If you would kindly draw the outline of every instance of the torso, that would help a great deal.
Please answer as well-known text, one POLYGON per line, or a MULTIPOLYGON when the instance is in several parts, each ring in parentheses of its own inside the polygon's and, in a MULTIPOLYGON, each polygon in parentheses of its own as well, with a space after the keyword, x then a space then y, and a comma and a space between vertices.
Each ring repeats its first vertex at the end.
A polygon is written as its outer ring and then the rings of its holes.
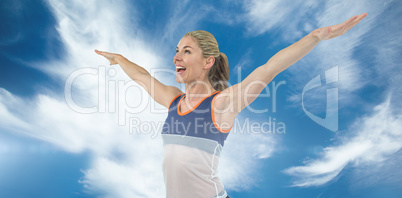
POLYGON ((226 198, 224 187, 217 175, 217 169, 221 152, 228 133, 221 133, 212 122, 212 110, 211 110, 214 93, 197 101, 193 101, 188 106, 183 102, 185 98, 181 95, 176 97, 169 106, 169 113, 162 130, 162 137, 164 144, 164 150, 163 169, 167 193, 167 197, 196 197, 202 198, 207 197, 212 198, 219 194, 226 198))
POLYGON ((188 111, 194 108, 202 99, 200 99, 200 100, 192 102, 188 105, 186 102, 186 100, 182 100, 182 102, 180 104, 179 109, 180 107, 180 112, 182 112, 183 113, 188 111))
MULTIPOLYGON (((238 113, 229 110, 221 113, 214 111, 215 121, 219 126, 222 126, 221 129, 226 130, 232 128, 236 117, 238 113)), ((191 101, 190 104, 186 103, 187 100, 183 99, 179 105, 179 110, 182 114, 191 110, 201 102, 203 98, 199 98, 201 99, 195 101, 191 101)), ((214 108, 217 109, 225 109, 227 105, 225 99, 226 98, 220 98, 218 96, 214 103, 214 108)))

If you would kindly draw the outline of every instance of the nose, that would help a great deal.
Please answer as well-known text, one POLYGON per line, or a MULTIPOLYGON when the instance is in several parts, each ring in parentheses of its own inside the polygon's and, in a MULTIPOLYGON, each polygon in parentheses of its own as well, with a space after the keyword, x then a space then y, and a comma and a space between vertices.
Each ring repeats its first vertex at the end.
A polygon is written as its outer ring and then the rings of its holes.
POLYGON ((174 62, 182 60, 180 55, 178 54, 180 53, 176 53, 176 54, 173 58, 174 62))

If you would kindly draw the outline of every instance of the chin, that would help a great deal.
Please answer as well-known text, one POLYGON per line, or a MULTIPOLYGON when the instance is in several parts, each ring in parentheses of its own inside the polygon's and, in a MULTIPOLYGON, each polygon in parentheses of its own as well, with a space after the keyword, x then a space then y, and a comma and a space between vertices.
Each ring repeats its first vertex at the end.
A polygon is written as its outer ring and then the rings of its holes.
POLYGON ((183 79, 181 79, 183 81, 180 81, 179 77, 178 79, 176 76, 176 82, 180 83, 182 83, 180 84, 185 83, 183 79))

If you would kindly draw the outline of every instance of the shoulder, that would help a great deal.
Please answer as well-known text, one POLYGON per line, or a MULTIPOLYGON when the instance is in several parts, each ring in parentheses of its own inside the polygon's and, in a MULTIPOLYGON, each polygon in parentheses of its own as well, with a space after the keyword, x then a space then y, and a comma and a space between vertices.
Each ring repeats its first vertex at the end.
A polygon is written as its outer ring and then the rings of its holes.
MULTIPOLYGON (((217 112, 222 112, 222 111, 226 112, 231 109, 230 102, 231 102, 230 99, 231 98, 230 95, 231 93, 229 89, 227 88, 226 90, 220 91, 213 97, 212 101, 212 105, 211 107, 217 112)), ((230 112, 233 113, 235 112, 230 112)))
POLYGON ((171 100, 167 107, 169 108, 167 109, 170 109, 173 103, 174 104, 178 103, 178 101, 186 94, 182 92, 177 92, 177 93, 173 95, 173 99, 172 97, 171 100))
POLYGON ((234 111, 234 110, 230 104, 230 97, 224 92, 220 92, 214 96, 212 100, 211 106, 212 112, 211 110, 211 115, 215 126, 222 126, 220 127, 216 127, 222 132, 229 132, 233 125, 236 117, 238 113, 234 111))

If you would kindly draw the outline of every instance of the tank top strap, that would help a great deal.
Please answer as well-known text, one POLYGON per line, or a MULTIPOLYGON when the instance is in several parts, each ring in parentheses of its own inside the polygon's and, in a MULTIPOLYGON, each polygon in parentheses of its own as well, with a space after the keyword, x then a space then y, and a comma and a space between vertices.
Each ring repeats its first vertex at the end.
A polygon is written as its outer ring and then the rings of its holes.
POLYGON ((179 94, 172 99, 170 103, 168 108, 169 110, 177 108, 178 102, 179 102, 181 98, 185 96, 185 93, 181 93, 179 94))
MULTIPOLYGON (((211 104, 213 99, 215 95, 216 95, 221 92, 220 91, 216 91, 206 96, 200 101, 191 109, 186 112, 180 112, 178 109, 177 113, 182 116, 186 115, 190 113, 195 112, 201 113, 204 112, 211 111, 211 104)), ((185 95, 181 97, 180 96, 177 107, 181 106, 182 101, 184 100, 186 96, 185 95)))

